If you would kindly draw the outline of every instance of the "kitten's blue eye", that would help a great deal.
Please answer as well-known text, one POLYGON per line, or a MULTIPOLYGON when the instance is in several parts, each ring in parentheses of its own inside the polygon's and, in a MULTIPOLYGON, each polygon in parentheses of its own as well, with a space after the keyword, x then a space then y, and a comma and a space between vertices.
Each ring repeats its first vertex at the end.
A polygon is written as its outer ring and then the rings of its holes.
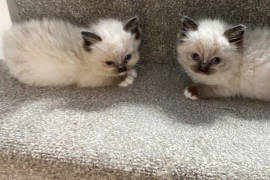
POLYGON ((113 65, 115 63, 112 61, 106 61, 106 64, 109 65, 113 65))
POLYGON ((212 59, 211 62, 213 64, 219 64, 221 61, 222 60, 218 57, 216 57, 212 59))
POLYGON ((127 61, 131 59, 132 55, 130 54, 129 54, 125 56, 125 60, 127 61))
POLYGON ((196 53, 194 53, 191 55, 192 59, 196 61, 200 59, 200 56, 196 53))

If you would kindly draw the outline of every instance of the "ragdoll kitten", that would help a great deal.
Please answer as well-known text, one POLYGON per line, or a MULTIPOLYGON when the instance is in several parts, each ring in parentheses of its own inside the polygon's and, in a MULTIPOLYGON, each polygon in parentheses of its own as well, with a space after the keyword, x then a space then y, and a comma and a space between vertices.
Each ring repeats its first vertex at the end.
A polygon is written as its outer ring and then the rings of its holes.
POLYGON ((187 17, 183 17, 183 28, 177 48, 179 61, 182 66, 195 83, 185 89, 184 94, 188 99, 196 100, 201 98, 218 97, 241 96, 266 100, 270 100, 270 30, 266 28, 251 30, 246 30, 244 25, 231 26, 219 20, 211 20, 207 19, 200 21, 197 23, 187 17))
POLYGON ((54 20, 44 19, 40 21, 34 20, 13 26, 3 37, 4 53, 4 58, 11 74, 21 82, 31 85, 42 86, 61 86, 75 84, 81 87, 95 87, 115 85, 126 86, 132 84, 137 75, 136 70, 133 68, 139 59, 139 54, 138 49, 141 41, 140 37, 141 35, 137 16, 124 23, 114 19, 103 19, 94 24, 90 25, 88 30, 60 20, 54 20))

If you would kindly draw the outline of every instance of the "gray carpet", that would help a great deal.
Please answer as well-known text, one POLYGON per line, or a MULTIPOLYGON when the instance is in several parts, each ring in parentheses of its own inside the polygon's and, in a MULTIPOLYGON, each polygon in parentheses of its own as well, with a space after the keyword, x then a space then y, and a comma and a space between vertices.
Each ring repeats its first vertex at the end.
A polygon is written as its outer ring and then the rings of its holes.
POLYGON ((20 180, 91 179, 98 180, 149 179, 270 179, 270 103, 255 100, 234 98, 203 100, 194 102, 183 97, 183 88, 191 83, 178 65, 174 65, 176 61, 175 45, 176 35, 180 28, 180 13, 194 18, 201 17, 221 17, 235 24, 244 23, 250 26, 270 24, 270 1, 264 0, 249 1, 229 0, 111 0, 82 0, 78 1, 64 0, 7 0, 16 2, 22 20, 45 17, 55 17, 67 20, 77 24, 86 24, 100 17, 114 17, 129 18, 135 14, 139 15, 144 35, 141 50, 142 63, 150 63, 142 66, 138 77, 133 85, 127 88, 115 87, 108 88, 82 89, 73 86, 64 88, 42 88, 32 87, 21 84, 9 76, 1 61, 0 64, 0 179, 20 180))
POLYGON ((164 65, 146 65, 140 68, 140 73, 134 84, 127 88, 116 87, 91 89, 79 89, 75 87, 57 88, 39 88, 23 85, 10 77, 1 63, 0 70, 0 118, 0 176, 16 179, 16 175, 30 179, 69 179, 65 177, 80 179, 88 178, 93 179, 175 179, 187 178, 194 179, 270 179, 270 103, 238 98, 194 101, 188 100, 182 95, 183 89, 190 82, 178 66, 164 65))

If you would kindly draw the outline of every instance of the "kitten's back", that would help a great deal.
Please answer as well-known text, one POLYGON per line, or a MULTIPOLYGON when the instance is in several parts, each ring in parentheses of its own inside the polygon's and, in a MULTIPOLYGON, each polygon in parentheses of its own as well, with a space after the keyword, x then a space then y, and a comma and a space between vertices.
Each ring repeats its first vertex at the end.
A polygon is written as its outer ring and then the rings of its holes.
POLYGON ((261 57, 265 55, 264 53, 269 54, 270 48, 270 29, 267 27, 263 27, 265 28, 257 28, 253 30, 250 30, 248 29, 245 34, 244 39, 246 45, 245 54, 247 55, 251 55, 252 53, 258 57, 261 57))
POLYGON ((38 50, 42 49, 42 51, 46 51, 46 49, 50 51, 52 50, 63 51, 74 48, 71 43, 78 42, 79 38, 80 30, 79 28, 69 23, 59 20, 55 20, 43 19, 42 21, 34 20, 25 23, 14 25, 10 30, 5 33, 4 38, 4 42, 5 48, 10 49, 15 45, 15 48, 26 52, 33 49, 38 50))
POLYGON ((64 83, 69 76, 66 72, 72 73, 74 66, 74 57, 77 58, 78 44, 80 41, 80 29, 72 24, 59 20, 54 20, 44 19, 40 21, 34 20, 13 26, 10 30, 5 33, 3 40, 4 58, 9 68, 11 74, 27 84, 43 85, 52 84, 59 84, 60 82, 64 83), (44 77, 51 76, 55 78, 47 78, 44 77), (48 79, 52 82, 47 82, 48 79))
POLYGON ((242 92, 245 96, 262 99, 270 99, 270 92, 269 94, 270 83, 269 79, 270 75, 270 30, 267 26, 263 28, 257 28, 252 30, 250 29, 247 30, 244 37, 245 49, 244 48, 241 70, 240 68, 241 76, 240 87, 242 92))

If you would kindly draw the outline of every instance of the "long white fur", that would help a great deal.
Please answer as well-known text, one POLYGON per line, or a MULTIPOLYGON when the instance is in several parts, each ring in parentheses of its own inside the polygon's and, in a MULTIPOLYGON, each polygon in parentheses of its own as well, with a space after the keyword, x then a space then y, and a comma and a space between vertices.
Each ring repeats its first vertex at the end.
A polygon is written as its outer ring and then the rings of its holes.
POLYGON ((86 52, 83 48, 83 40, 81 36, 81 30, 85 29, 60 20, 54 20, 44 19, 40 21, 34 20, 13 26, 10 30, 6 32, 3 38, 4 52, 4 57, 11 74, 20 81, 29 85, 44 86, 61 86, 73 84, 77 84, 82 87, 92 87, 105 86, 112 83, 110 78, 118 76, 117 74, 113 74, 110 69, 104 66, 106 60, 117 59, 128 53, 133 52, 133 57, 132 66, 139 60, 138 47, 141 40, 135 40, 131 33, 123 29, 124 24, 120 21, 113 19, 104 19, 95 24, 90 25, 89 29, 93 32, 101 37, 102 41, 91 46, 91 52, 86 52))
MULTIPOLYGON (((195 83, 201 83, 211 85, 220 85, 225 87, 221 96, 232 96, 237 95, 246 97, 270 100, 270 28, 258 28, 254 30, 246 30, 244 37, 244 50, 240 54, 235 52, 237 51, 235 44, 230 44, 224 35, 224 32, 231 27, 222 21, 218 20, 207 20, 209 19, 198 22, 198 31, 190 31, 185 39, 185 45, 180 43, 177 48, 179 56, 178 60, 185 70, 195 83), (221 55, 230 60, 223 66, 229 66, 225 72, 218 72, 212 75, 207 76, 205 75, 201 75, 191 70, 187 62, 191 59, 184 58, 185 53, 196 52, 199 43, 202 45, 198 48, 203 48, 205 57, 214 47, 219 46, 221 55)), ((186 91, 184 95, 189 95, 186 91)))

